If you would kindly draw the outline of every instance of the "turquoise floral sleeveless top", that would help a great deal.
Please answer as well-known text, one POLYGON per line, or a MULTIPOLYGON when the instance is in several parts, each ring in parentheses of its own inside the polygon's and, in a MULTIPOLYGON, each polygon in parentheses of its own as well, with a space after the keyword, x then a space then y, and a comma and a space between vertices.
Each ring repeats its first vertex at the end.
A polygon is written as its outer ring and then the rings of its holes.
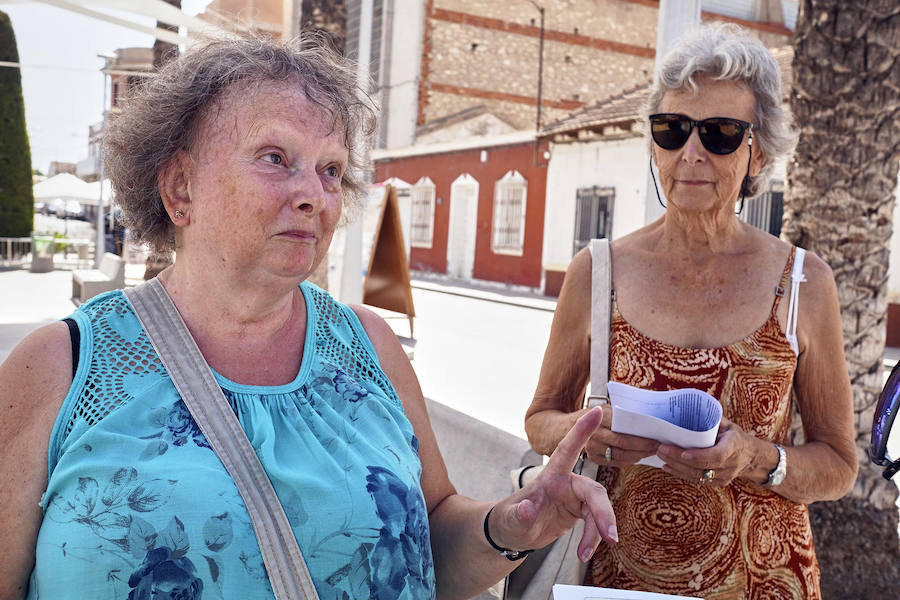
MULTIPOLYGON (((81 332, 80 357, 75 377, 50 437, 48 486, 42 500, 44 516, 37 543, 36 565, 30 580, 28 599, 154 600, 265 599, 274 598, 245 506, 234 484, 188 412, 123 294, 119 290, 96 297, 72 314, 81 332)), ((393 387, 381 369, 374 348, 354 312, 311 284, 301 284, 308 314, 304 353, 297 379, 284 386, 246 386, 215 375, 280 497, 321 599, 433 599, 434 579, 426 506, 419 482, 421 471, 416 437, 393 387)))

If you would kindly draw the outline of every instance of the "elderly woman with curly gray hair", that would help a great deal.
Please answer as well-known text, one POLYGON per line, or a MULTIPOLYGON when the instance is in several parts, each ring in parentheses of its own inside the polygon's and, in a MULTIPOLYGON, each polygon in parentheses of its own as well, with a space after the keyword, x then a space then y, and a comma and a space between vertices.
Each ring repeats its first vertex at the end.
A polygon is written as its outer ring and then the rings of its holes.
MULTIPOLYGON (((843 352, 841 318, 833 275, 824 261, 738 219, 744 200, 765 191, 774 163, 791 151, 795 136, 784 108, 778 64, 759 40, 731 26, 705 26, 687 34, 662 61, 649 100, 648 120, 651 156, 667 203, 663 217, 611 243, 612 281, 609 380, 652 391, 698 388, 719 399, 724 415, 713 447, 692 450, 612 431, 610 413, 586 445, 588 456, 602 467, 599 479, 608 489, 619 522, 620 544, 600 547, 589 564, 587 584, 722 599, 820 598, 819 577, 806 503, 836 499, 851 490, 857 470, 851 390, 843 352), (799 411, 804 439, 791 444, 792 404, 799 411), (637 463, 648 457, 665 465, 661 468, 637 463)), ((526 432, 535 451, 550 454, 580 415, 590 365, 591 256, 587 248, 572 259, 563 284, 535 396, 526 416, 526 432)))
MULTIPOLYGON (((372 132, 372 112, 357 91, 355 70, 313 36, 298 44, 255 39, 216 41, 194 48, 159 71, 115 120, 105 142, 108 171, 131 233, 157 248, 174 248, 177 260, 157 278, 188 330, 271 484, 320 598, 467 598, 500 580, 533 548, 546 545, 583 518, 586 524, 579 548, 586 560, 601 542, 616 541, 615 520, 603 486, 571 472, 585 441, 601 422, 601 409, 587 414, 572 427, 539 480, 508 498, 488 503, 460 497, 449 480, 413 370, 395 335, 382 319, 363 307, 344 305, 305 280, 325 256, 342 212, 359 204, 362 191, 358 155, 363 137, 372 132)), ((36 329, 0 365, 0 437, 5 457, 0 463, 0 535, 5 549, 0 568, 0 597, 109 600, 164 598, 273 598, 274 591, 243 497, 170 376, 127 294, 116 290, 88 300, 67 320, 36 329)))

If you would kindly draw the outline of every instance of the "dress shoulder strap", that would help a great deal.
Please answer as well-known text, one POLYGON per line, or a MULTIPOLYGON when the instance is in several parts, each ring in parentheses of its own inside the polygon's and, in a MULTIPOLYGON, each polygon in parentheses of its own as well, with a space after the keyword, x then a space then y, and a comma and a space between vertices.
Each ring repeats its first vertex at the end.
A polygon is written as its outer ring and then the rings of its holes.
POLYGON ((802 248, 796 247, 791 274, 791 289, 789 297, 787 321, 786 326, 786 337, 795 355, 799 355, 799 350, 796 332, 799 307, 799 287, 800 283, 806 280, 803 271, 803 265, 806 251, 802 248))

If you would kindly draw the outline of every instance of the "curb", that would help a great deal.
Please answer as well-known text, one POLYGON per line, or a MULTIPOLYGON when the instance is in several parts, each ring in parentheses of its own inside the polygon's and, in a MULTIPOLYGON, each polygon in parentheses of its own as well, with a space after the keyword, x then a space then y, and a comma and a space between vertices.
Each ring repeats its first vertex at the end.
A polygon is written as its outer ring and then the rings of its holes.
POLYGON ((521 293, 507 288, 494 289, 474 286, 467 282, 451 281, 440 281, 424 279, 411 279, 411 287, 423 290, 476 299, 526 308, 554 312, 556 307, 556 298, 533 295, 526 292, 521 293))

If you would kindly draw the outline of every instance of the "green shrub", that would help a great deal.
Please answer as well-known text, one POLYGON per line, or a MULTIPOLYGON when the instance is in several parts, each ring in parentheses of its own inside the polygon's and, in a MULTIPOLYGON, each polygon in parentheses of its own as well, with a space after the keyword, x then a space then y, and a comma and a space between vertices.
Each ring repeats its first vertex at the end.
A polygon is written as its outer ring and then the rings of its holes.
MULTIPOLYGON (((33 227, 33 197, 31 157, 26 125, 20 71, 17 67, 0 67, 0 237, 28 237, 33 227)), ((18 63, 17 45, 11 22, 7 14, 0 10, 0 61, 18 63)))

